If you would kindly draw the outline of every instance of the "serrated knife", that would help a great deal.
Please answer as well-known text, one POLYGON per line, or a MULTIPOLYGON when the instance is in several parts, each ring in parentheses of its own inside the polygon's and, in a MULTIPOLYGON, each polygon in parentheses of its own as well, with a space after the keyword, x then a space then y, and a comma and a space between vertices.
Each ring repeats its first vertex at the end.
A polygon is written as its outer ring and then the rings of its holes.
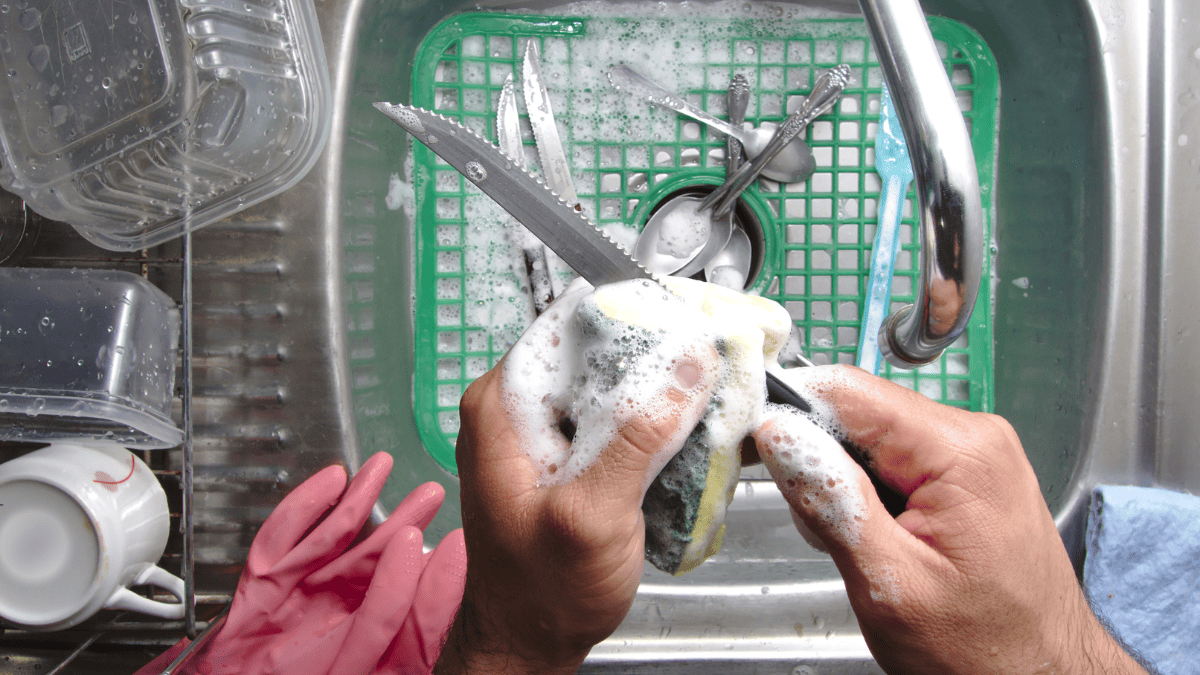
POLYGON ((416 107, 379 102, 373 105, 402 127, 457 170, 532 232, 581 276, 595 286, 632 279, 656 280, 654 276, 635 261, 609 237, 595 228, 589 220, 526 170, 477 133, 443 116, 416 107))
POLYGON ((578 209, 578 199, 567 160, 554 118, 549 94, 542 72, 536 40, 530 39, 527 43, 522 70, 522 85, 528 115, 535 138, 538 153, 547 185, 569 205, 578 209))

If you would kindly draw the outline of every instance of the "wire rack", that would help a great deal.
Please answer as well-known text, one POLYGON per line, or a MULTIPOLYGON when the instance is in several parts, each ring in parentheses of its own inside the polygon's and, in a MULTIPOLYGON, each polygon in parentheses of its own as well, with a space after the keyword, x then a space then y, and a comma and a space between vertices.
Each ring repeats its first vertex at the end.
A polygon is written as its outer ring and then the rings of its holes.
MULTIPOLYGON (((45 220, 20 205, 24 212, 18 215, 36 224, 32 237, 41 236, 44 251, 34 247, 20 263, 27 266, 82 267, 116 269, 138 273, 177 300, 181 311, 181 342, 178 349, 176 403, 184 432, 184 442, 177 448, 168 450, 138 451, 167 492, 172 522, 171 535, 161 564, 170 570, 177 571, 185 585, 185 615, 181 621, 168 621, 146 618, 125 612, 103 611, 91 620, 58 636, 11 630, 2 633, 7 641, 25 636, 34 644, 57 644, 74 639, 81 641, 46 672, 52 675, 63 672, 100 641, 149 645, 177 639, 179 633, 191 638, 203 637, 222 615, 231 597, 224 594, 198 594, 196 584, 192 421, 193 403, 192 370, 193 354, 192 249, 190 234, 174 244, 126 255, 100 251, 89 245, 67 244, 74 249, 62 254, 55 245, 57 241, 77 242, 77 236, 63 224, 45 220), (197 607, 204 619, 198 618, 197 607)), ((8 444, 2 449, 7 456, 28 450, 19 444, 8 444)), ((158 595, 156 599, 170 601, 172 596, 158 595)), ((179 663, 175 663, 166 672, 172 672, 179 663)))

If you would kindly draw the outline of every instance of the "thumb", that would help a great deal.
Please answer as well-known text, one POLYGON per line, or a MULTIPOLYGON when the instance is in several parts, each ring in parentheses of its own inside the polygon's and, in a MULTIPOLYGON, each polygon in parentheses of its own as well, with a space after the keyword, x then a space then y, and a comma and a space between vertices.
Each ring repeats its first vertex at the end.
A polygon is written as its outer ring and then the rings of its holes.
POLYGON ((664 361, 661 370, 622 382, 610 395, 616 405, 591 418, 581 416, 575 442, 572 447, 572 458, 585 457, 595 452, 585 446, 598 441, 605 442, 596 461, 579 476, 577 486, 600 513, 607 508, 627 510, 640 508, 647 489, 664 466, 680 449, 705 412, 720 365, 717 355, 708 345, 694 344, 674 358, 664 361))
POLYGON ((809 541, 830 554, 846 582, 851 598, 879 601, 894 598, 901 571, 912 568, 912 562, 930 556, 931 551, 893 518, 879 498, 866 473, 845 451, 840 443, 804 415, 788 407, 771 405, 767 409, 763 423, 753 435, 763 462, 791 507, 798 527, 809 541))

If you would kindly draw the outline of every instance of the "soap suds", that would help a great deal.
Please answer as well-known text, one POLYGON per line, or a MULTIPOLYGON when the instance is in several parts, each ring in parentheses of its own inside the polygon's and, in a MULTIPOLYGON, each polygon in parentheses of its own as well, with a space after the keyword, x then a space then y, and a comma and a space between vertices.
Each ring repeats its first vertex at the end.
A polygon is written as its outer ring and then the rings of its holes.
MULTIPOLYGON (((823 529, 848 546, 856 546, 860 540, 862 524, 867 518, 866 503, 860 483, 861 472, 853 460, 825 429, 794 409, 772 404, 767 409, 766 416, 775 420, 768 433, 758 438, 761 459, 789 502, 802 505, 802 509, 818 520, 823 529)), ((800 528, 810 543, 814 543, 804 528, 800 528)), ((800 394, 812 403, 812 395, 800 394)))
MULTIPOLYGON (((700 362, 714 362, 713 346, 720 345, 720 386, 728 391, 722 411, 705 419, 709 434, 739 442, 761 415, 757 410, 740 410, 743 401, 759 401, 763 385, 764 342, 759 326, 770 325, 773 332, 787 334, 789 318, 777 304, 691 280, 668 279, 670 291, 650 281, 628 281, 595 289, 579 279, 528 329, 506 358, 504 375, 510 413, 519 421, 519 432, 533 462, 545 468, 555 465, 555 472, 542 475, 546 483, 566 482, 586 469, 616 432, 617 425, 634 413, 626 402, 646 398, 646 392, 678 386, 673 360, 689 354, 700 362), (564 415, 576 429, 573 446, 568 449, 565 434, 548 432, 560 426, 564 415), (757 341, 729 340, 733 334, 756 328, 760 335, 757 341)), ((774 335, 771 347, 783 339, 774 335)))
POLYGON ((677 208, 669 212, 660 219, 661 227, 656 247, 657 253, 679 259, 690 260, 698 250, 706 244, 711 228, 711 216, 700 213, 697 209, 700 201, 686 200, 677 208))
POLYGON ((867 566, 862 569, 868 582, 870 596, 873 601, 896 605, 900 599, 899 591, 900 587, 898 575, 894 566, 884 564, 878 567, 867 566))
POLYGON ((724 530, 725 511, 739 479, 741 440, 761 425, 766 388, 765 365, 774 361, 790 330, 790 317, 778 303, 713 285, 687 279, 667 278, 665 285, 638 279, 594 288, 578 279, 523 335, 504 360, 502 383, 507 410, 530 461, 539 470, 541 485, 555 485, 575 479, 593 465, 627 422, 639 416, 655 421, 679 418, 678 430, 653 459, 642 488, 654 494, 646 497, 648 559, 669 573, 684 573, 718 551, 724 530), (692 385, 702 381, 710 385, 697 390, 712 392, 704 405, 698 405, 692 385))
POLYGON ((416 209, 416 197, 413 183, 414 165, 414 157, 410 151, 405 158, 403 169, 403 176, 399 173, 393 173, 389 176, 387 192, 385 196, 385 205, 387 209, 392 211, 401 210, 410 222, 414 221, 416 209))
MULTIPOLYGON (((700 368, 715 369, 719 364, 705 345, 706 335, 622 321, 612 317, 612 307, 632 305, 676 317, 684 315, 686 302, 651 281, 628 281, 596 289, 578 279, 524 334, 505 359, 503 377, 506 405, 530 460, 542 471, 541 484, 557 484, 570 481, 587 470, 616 436, 620 428, 636 415, 649 415, 653 421, 692 407, 692 394, 683 384, 701 380, 700 368)), ((681 447, 692 426, 683 424, 660 457, 654 473, 681 447)), ((717 376, 709 371, 703 378, 711 382, 717 376)))

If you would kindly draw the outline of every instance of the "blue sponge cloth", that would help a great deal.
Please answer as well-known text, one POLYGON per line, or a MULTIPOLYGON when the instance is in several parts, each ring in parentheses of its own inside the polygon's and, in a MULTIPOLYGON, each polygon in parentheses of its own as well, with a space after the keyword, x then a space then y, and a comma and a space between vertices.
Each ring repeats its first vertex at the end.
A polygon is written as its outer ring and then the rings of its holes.
POLYGON ((1125 644, 1145 655, 1164 675, 1194 673, 1200 660, 1200 497, 1156 488, 1100 486, 1093 493, 1088 525, 1087 553, 1084 568, 1084 585, 1097 614, 1108 620, 1125 644))

